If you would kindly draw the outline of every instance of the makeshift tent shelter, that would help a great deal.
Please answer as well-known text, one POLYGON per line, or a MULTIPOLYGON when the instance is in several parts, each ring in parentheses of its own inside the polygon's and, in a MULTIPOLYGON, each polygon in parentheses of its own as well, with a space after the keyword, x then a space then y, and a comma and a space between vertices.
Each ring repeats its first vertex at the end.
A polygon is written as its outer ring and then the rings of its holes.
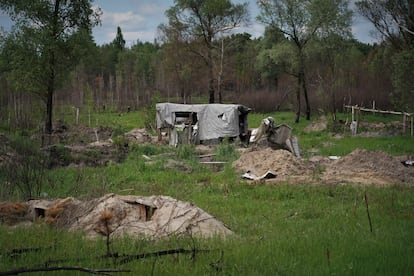
POLYGON ((168 128, 170 145, 185 144, 192 143, 197 144, 201 141, 213 140, 228 137, 236 137, 238 136, 247 137, 248 132, 247 115, 250 109, 242 105, 230 104, 198 104, 192 105, 168 103, 158 103, 156 106, 156 113, 157 127, 160 141, 161 137, 161 128, 168 128))

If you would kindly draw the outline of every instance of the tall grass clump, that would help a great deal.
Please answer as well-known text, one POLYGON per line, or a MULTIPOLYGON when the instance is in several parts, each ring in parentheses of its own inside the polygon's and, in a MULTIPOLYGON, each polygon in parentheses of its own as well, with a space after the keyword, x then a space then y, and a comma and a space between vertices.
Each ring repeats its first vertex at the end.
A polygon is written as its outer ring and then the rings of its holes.
POLYGON ((216 158, 217 160, 224 161, 229 161, 231 162, 237 159, 240 155, 233 144, 226 142, 224 142, 220 144, 215 148, 216 158))

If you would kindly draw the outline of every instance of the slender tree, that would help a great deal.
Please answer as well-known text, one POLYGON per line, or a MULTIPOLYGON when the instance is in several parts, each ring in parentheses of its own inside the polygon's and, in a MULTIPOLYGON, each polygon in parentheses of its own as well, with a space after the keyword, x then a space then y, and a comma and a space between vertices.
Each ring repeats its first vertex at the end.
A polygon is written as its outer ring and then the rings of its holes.
POLYGON ((290 62, 294 69, 292 72, 297 80, 297 90, 296 94, 297 100, 296 118, 295 121, 299 122, 301 106, 300 100, 302 91, 306 104, 306 119, 310 120, 310 107, 307 88, 306 79, 305 61, 308 42, 316 37, 323 37, 328 35, 333 32, 343 35, 349 35, 350 31, 351 16, 352 14, 348 7, 348 0, 258 0, 260 11, 259 20, 265 24, 281 31, 288 39, 289 43, 295 50, 295 57, 290 62))
POLYGON ((414 110, 414 86, 412 80, 414 75, 413 71, 414 57, 414 1, 410 0, 365 0, 363 1, 357 1, 356 5, 361 14, 371 22, 382 38, 385 47, 389 45, 391 50, 386 52, 392 60, 392 71, 391 76, 393 87, 392 96, 392 100, 396 108, 411 112, 414 110))
POLYGON ((247 3, 241 4, 234 4, 229 0, 174 0, 174 5, 166 13, 169 21, 168 25, 161 25, 160 28, 164 33, 169 32, 176 32, 180 33, 179 37, 190 52, 194 53, 203 60, 207 67, 209 82, 208 88, 209 92, 209 103, 215 103, 215 81, 213 52, 216 47, 214 44, 219 35, 223 35, 240 26, 244 23, 248 23, 247 3))
POLYGON ((397 49, 410 48, 414 43, 414 1, 410 0, 364 0, 362 1, 357 1, 356 5, 360 13, 373 24, 375 28, 381 35, 385 39, 397 49))
POLYGON ((52 129, 53 97, 58 86, 62 84, 68 72, 79 61, 78 53, 75 49, 79 47, 79 37, 84 33, 90 33, 92 27, 99 23, 100 10, 92 10, 92 0, 0 0, 0 8, 7 12, 16 23, 14 30, 8 38, 7 51, 11 55, 9 60, 10 76, 13 80, 14 85, 22 90, 30 91, 41 97, 46 103, 45 133, 50 134, 52 129))

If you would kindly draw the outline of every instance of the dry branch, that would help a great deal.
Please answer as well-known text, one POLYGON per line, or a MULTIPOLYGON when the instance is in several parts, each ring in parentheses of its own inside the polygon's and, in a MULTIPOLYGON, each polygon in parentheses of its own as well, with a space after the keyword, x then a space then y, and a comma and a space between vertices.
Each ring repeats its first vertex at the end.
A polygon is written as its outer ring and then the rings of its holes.
POLYGON ((116 269, 94 269, 81 267, 69 266, 61 266, 57 267, 50 267, 28 268, 22 268, 14 270, 6 271, 0 271, 0 275, 17 275, 23 273, 43 272, 58 271, 79 271, 93 274, 102 275, 112 275, 108 273, 132 272, 129 270, 122 269, 124 270, 116 269))
POLYGON ((369 212, 369 208, 368 203, 367 194, 365 190, 364 195, 364 199, 366 207, 367 214, 370 227, 370 232, 372 233, 373 231, 371 217, 369 212))
POLYGON ((211 250, 200 250, 194 249, 188 250, 190 249, 177 248, 179 249, 172 249, 154 252, 149 253, 145 253, 134 255, 122 255, 121 258, 122 258, 119 262, 119 264, 125 264, 130 262, 134 260, 145 258, 153 257, 157 257, 166 255, 179 254, 190 254, 195 255, 195 253, 200 253, 211 252, 211 250))

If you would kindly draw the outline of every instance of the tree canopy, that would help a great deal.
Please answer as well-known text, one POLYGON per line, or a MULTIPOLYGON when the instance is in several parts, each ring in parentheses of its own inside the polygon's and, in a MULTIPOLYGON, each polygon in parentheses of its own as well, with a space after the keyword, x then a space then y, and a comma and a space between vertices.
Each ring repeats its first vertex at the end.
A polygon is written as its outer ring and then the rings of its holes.
POLYGON ((14 87, 34 92, 41 97, 46 104, 45 132, 51 134, 52 128, 53 96, 56 89, 66 77, 66 73, 70 71, 79 59, 77 48, 82 46, 78 43, 86 40, 77 38, 90 34, 92 27, 99 23, 99 11, 93 10, 91 5, 92 1, 78 0, 69 1, 63 0, 48 1, 44 0, 0 0, 0 7, 9 14, 15 23, 13 31, 7 39, 5 45, 8 58, 9 76, 13 81, 14 87))
POLYGON ((283 58, 284 67, 287 68, 286 64, 290 63, 290 74, 297 78, 297 89, 296 95, 297 99, 296 122, 299 121, 301 106, 301 93, 303 93, 306 104, 306 119, 310 120, 310 106, 307 89, 305 65, 305 51, 309 41, 316 38, 320 38, 329 36, 333 33, 340 34, 345 37, 350 35, 350 29, 352 14, 348 7, 348 0, 343 0, 257 0, 260 10, 260 14, 258 20, 284 34, 288 39, 283 47, 277 46, 276 52, 286 51, 285 47, 290 45, 295 49, 295 53, 290 60, 286 60, 287 57, 279 54, 272 55, 277 58, 283 58))
POLYGON ((208 89, 209 91, 209 102, 214 104, 215 100, 214 69, 214 60, 213 58, 214 42, 220 35, 224 36, 235 28, 248 21, 247 3, 241 4, 234 4, 229 0, 212 0, 208 1, 198 0, 175 0, 174 5, 165 12, 169 20, 168 25, 160 26, 160 28, 167 37, 169 33, 175 33, 175 36, 169 36, 179 40, 194 53, 204 61, 208 69, 209 81, 208 89))

